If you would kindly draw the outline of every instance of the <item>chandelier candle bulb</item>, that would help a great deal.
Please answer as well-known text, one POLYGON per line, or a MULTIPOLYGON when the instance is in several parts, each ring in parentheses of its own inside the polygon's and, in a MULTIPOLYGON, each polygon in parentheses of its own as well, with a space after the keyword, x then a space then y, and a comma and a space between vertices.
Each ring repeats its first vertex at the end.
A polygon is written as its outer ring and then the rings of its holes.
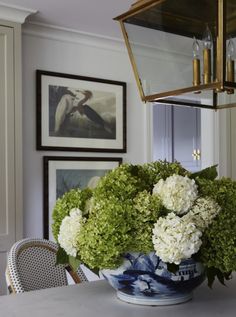
MULTIPOLYGON (((227 73, 226 74, 226 80, 230 82, 234 82, 235 77, 234 74, 234 61, 235 49, 234 44, 232 39, 230 39, 228 43, 227 50, 227 56, 226 69, 227 73)), ((232 94, 234 93, 234 89, 227 89, 227 94, 232 94)))
POLYGON ((193 59, 193 85, 196 86, 200 85, 200 60, 198 59, 193 59))
POLYGON ((232 60, 228 60, 227 63, 227 81, 234 82, 234 61, 232 60))
POLYGON ((208 26, 208 24, 203 35, 203 76, 203 80, 204 84, 209 84, 211 81, 211 49, 213 41, 211 32, 208 26))
MULTIPOLYGON (((234 61, 232 60, 228 60, 227 63, 227 81, 232 82, 234 82, 234 61)), ((234 89, 227 89, 227 94, 232 94, 234 93, 234 89)))
POLYGON ((203 51, 203 80, 204 84, 209 84, 211 81, 211 50, 207 48, 204 48, 203 51))
POLYGON ((199 44, 195 37, 194 36, 193 49, 193 62, 192 60, 193 66, 193 85, 196 86, 200 85, 201 81, 200 80, 200 62, 199 53, 200 47, 199 49, 199 44))

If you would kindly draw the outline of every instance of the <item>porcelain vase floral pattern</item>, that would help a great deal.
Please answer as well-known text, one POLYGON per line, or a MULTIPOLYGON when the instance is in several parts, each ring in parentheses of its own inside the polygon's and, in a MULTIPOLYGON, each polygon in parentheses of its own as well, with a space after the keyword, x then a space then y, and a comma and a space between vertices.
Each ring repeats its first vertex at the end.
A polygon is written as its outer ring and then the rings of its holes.
POLYGON ((153 252, 146 255, 142 253, 129 253, 125 254, 123 264, 118 268, 114 270, 102 270, 101 274, 107 279, 111 286, 117 290, 117 295, 121 300, 132 303, 146 305, 167 305, 180 303, 192 299, 192 291, 203 282, 205 278, 204 269, 201 263, 195 262, 192 258, 182 261, 179 266, 179 270, 175 273, 172 273, 167 270, 167 265, 153 252))

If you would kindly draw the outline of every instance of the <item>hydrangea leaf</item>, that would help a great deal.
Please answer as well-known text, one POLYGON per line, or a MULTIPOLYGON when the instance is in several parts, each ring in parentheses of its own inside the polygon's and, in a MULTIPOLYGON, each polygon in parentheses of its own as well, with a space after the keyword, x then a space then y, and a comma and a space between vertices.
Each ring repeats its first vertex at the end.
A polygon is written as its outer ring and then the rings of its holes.
POLYGON ((70 256, 68 258, 68 262, 70 266, 71 266, 74 271, 76 271, 79 266, 81 263, 82 262, 78 259, 74 257, 70 256))
POLYGON ((197 172, 192 174, 190 177, 194 179, 198 178, 196 177, 200 178, 212 180, 216 179, 217 175, 218 175, 217 170, 217 165, 215 165, 210 167, 209 167, 197 172))
POLYGON ((59 246, 56 256, 56 264, 68 264, 69 260, 69 256, 67 254, 64 249, 59 246))

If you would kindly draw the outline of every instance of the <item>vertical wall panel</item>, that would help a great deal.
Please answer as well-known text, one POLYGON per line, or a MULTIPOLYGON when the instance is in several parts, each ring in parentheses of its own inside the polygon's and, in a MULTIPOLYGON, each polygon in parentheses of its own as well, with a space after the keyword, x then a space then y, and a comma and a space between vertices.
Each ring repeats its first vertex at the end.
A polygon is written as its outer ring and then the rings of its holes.
POLYGON ((0 294, 5 293, 6 288, 4 274, 5 269, 7 252, 15 240, 15 215, 16 211, 15 200, 15 122, 15 115, 14 110, 15 106, 14 102, 14 52, 14 31, 12 27, 4 27, 0 26, 0 72, 1 76, 0 87, 0 294))

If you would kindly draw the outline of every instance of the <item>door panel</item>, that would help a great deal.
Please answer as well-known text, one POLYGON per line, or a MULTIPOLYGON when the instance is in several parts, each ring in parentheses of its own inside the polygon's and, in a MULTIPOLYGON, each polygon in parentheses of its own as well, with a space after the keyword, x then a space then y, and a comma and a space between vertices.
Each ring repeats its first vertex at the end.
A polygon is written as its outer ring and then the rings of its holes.
POLYGON ((184 167, 192 171, 196 171, 200 169, 200 159, 197 159, 198 157, 197 153, 200 151, 200 110, 195 108, 173 107, 173 111, 172 130, 173 128, 172 139, 173 159, 181 162, 184 167))
POLYGON ((172 160, 172 115, 171 108, 163 105, 155 105, 153 108, 153 159, 156 160, 166 160, 171 162, 172 160))
POLYGON ((1 76, 0 87, 0 203, 0 281, 0 295, 6 292, 5 278, 4 274, 5 270, 7 252, 11 246, 15 241, 15 212, 16 208, 15 203, 15 153, 14 149, 15 145, 15 140, 14 135, 15 131, 14 96, 14 73, 13 69, 14 63, 13 48, 13 28, 9 27, 4 27, 0 26, 0 72, 1 76))
POLYGON ((165 105, 159 105, 157 104, 153 106, 153 160, 165 159, 170 162, 177 160, 187 169, 191 171, 198 171, 201 167, 201 161, 199 153, 201 152, 200 139, 200 117, 201 113, 199 109, 186 107, 181 107, 165 105))
POLYGON ((6 266, 7 256, 7 252, 0 252, 0 268, 1 284, 1 288, 0 295, 8 294, 7 293, 7 287, 5 281, 5 274, 6 266), (3 279, 3 283, 2 281, 3 279))

